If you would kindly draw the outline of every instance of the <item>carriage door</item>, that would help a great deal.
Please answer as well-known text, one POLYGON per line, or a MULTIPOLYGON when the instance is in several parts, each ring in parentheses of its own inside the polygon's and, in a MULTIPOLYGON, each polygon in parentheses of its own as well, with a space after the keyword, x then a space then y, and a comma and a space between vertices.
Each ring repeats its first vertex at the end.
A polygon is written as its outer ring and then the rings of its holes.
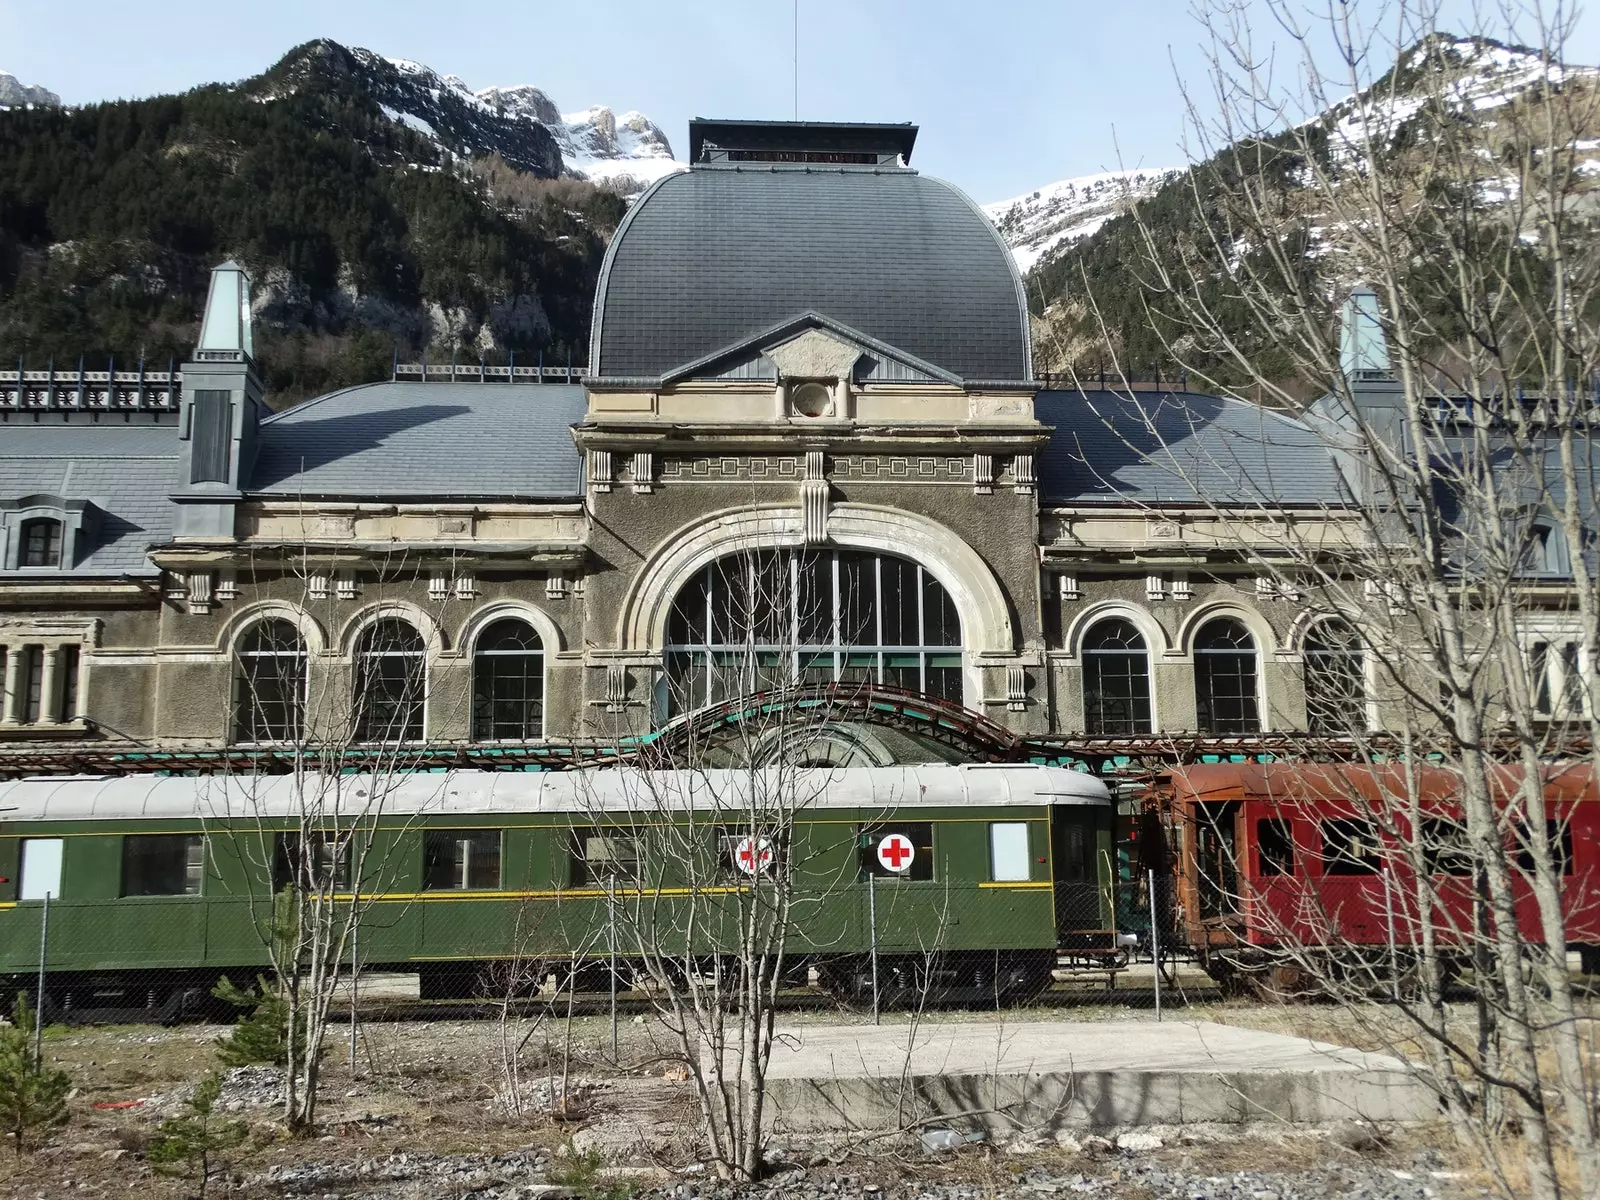
POLYGON ((1200 919, 1204 920, 1234 915, 1237 910, 1238 883, 1237 870, 1237 821, 1239 802, 1198 802, 1194 807, 1195 853, 1194 862, 1200 919))
POLYGON ((1100 897, 1094 867, 1095 830, 1092 824, 1062 806, 1052 808, 1050 825, 1057 931, 1099 930, 1104 924, 1100 911, 1100 897))

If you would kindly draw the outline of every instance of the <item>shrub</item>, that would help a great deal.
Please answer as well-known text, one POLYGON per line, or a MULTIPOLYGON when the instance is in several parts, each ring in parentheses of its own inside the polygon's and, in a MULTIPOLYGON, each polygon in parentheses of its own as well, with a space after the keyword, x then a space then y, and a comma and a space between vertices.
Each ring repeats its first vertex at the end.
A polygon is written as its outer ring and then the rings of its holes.
POLYGON ((221 1121, 214 1116, 214 1106, 221 1092, 222 1080, 219 1074, 213 1072, 200 1081, 188 1101, 186 1114, 163 1121, 157 1131, 157 1140, 148 1153, 149 1162, 157 1170, 166 1174, 197 1178, 201 1200, 205 1197, 209 1178, 227 1169, 219 1156, 243 1143, 250 1132, 242 1121, 221 1121))
POLYGON ((15 1139, 15 1148, 19 1158, 24 1151, 27 1138, 34 1131, 43 1131, 64 1125, 69 1119, 66 1099, 72 1085, 65 1071, 45 1069, 41 1058, 35 1056, 31 1042, 34 1015, 25 995, 18 995, 11 1026, 0 1027, 0 1126, 15 1139))

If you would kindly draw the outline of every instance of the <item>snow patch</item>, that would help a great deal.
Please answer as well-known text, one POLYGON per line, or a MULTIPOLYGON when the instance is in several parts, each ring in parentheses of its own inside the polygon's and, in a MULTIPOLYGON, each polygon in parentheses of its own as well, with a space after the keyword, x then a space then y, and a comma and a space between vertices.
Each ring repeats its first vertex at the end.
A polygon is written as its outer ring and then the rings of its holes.
POLYGON ((982 206, 1010 248, 1019 271, 1026 273, 1070 244, 1096 233, 1107 221, 1126 211, 1133 203, 1154 193, 1165 181, 1178 173, 1174 168, 1131 171, 1105 172, 1062 180, 1023 195, 982 206))

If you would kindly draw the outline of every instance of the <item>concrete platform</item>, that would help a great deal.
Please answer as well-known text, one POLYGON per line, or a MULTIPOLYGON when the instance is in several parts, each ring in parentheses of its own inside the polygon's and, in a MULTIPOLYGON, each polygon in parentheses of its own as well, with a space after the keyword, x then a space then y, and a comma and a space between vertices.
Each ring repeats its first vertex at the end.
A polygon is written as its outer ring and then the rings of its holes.
POLYGON ((767 1106, 777 1133, 896 1129, 940 1117, 959 1128, 984 1128, 991 1133, 1164 1124, 1274 1120, 1313 1124, 1345 1119, 1412 1121, 1432 1119, 1438 1112, 1436 1098, 1397 1059, 1303 1039, 1204 1022, 1002 1022, 923 1023, 913 1034, 910 1025, 792 1026, 780 1030, 769 1071, 767 1106))

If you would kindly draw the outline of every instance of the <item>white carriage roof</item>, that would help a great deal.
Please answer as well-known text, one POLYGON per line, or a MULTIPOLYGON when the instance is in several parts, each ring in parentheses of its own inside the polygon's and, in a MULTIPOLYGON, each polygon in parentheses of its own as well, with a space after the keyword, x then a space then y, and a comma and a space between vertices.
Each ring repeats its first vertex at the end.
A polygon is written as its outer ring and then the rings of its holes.
POLYGON ((1031 765, 966 764, 742 771, 644 771, 622 768, 559 772, 506 772, 467 770, 443 773, 246 776, 64 776, 0 782, 0 821, 279 819, 320 812, 328 821, 394 816, 573 814, 645 815, 688 808, 737 817, 755 792, 757 808, 896 809, 912 806, 981 808, 1014 805, 1108 805, 1110 792, 1098 777, 1066 768, 1031 765))

